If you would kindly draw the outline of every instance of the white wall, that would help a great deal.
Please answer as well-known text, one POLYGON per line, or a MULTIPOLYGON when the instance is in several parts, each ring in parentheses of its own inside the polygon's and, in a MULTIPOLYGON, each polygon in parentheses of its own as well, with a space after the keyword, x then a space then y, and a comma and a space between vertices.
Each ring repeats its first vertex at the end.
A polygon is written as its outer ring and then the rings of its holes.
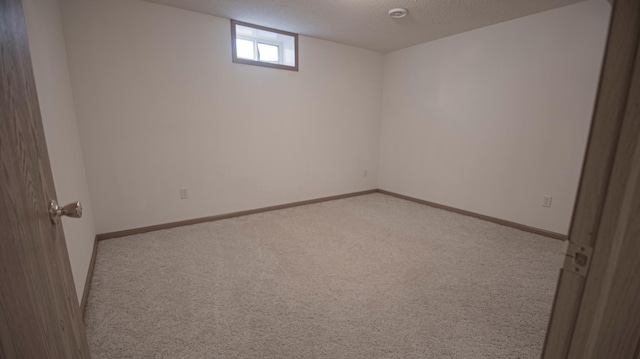
POLYGON ((71 87, 58 0, 23 0, 23 4, 36 85, 42 118, 58 201, 63 204, 79 200, 83 203, 83 219, 62 219, 78 300, 81 301, 96 233, 86 177, 71 87))
POLYGON ((593 0, 460 34, 387 54, 384 69, 384 94, 381 131, 379 188, 563 234, 567 233, 578 183, 596 92, 611 6, 605 0, 593 0), (541 207, 543 195, 553 195, 552 208, 541 207))
POLYGON ((86 161, 87 175, 95 208, 97 231, 101 233, 376 188, 383 65, 382 54, 306 37, 300 37, 300 73, 231 63, 230 25, 228 20, 140 1, 122 0, 63 0, 63 11, 73 87, 86 161), (179 200, 180 187, 189 188, 189 200, 179 200))
POLYGON ((603 0, 593 0, 472 31, 385 55, 302 36, 300 40, 300 73, 231 63, 229 20, 139 1, 121 0, 62 0, 73 90, 98 232, 103 233, 380 187, 384 189, 560 233, 567 233, 592 111, 611 5, 603 0), (542 208, 542 195, 553 195, 552 208, 542 208), (179 200, 180 187, 189 188, 190 199, 179 200))

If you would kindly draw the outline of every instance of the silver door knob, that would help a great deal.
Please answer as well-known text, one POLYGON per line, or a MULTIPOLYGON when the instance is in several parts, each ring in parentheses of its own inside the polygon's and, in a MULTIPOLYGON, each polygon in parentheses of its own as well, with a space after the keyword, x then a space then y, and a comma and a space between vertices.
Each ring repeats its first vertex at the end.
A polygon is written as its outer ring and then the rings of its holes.
POLYGON ((66 216, 74 218, 82 218, 82 204, 78 201, 68 204, 60 208, 56 200, 52 200, 49 206, 49 210, 50 218, 53 224, 57 224, 59 221, 59 217, 66 216))

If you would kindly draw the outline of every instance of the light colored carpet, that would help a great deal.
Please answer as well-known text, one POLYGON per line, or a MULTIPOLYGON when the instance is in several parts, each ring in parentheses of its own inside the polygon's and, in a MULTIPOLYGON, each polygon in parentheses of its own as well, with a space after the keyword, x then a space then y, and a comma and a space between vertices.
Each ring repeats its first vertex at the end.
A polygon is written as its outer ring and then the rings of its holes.
POLYGON ((539 358, 565 245, 559 241, 380 194, 374 194, 109 240, 99 242, 97 260, 86 313, 87 333, 93 358, 502 358, 539 358))

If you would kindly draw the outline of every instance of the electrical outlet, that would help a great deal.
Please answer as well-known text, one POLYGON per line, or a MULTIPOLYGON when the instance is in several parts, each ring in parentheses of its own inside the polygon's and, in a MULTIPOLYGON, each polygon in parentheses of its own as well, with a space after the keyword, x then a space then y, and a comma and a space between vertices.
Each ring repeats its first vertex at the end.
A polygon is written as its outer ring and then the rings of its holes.
POLYGON ((543 202, 542 206, 545 207, 551 207, 552 201, 552 196, 545 195, 544 197, 543 195, 543 202))
POLYGON ((363 177, 367 177, 368 175, 368 171, 366 168, 363 172, 363 177))
POLYGON ((180 188, 180 199, 188 199, 188 189, 186 188, 180 188))

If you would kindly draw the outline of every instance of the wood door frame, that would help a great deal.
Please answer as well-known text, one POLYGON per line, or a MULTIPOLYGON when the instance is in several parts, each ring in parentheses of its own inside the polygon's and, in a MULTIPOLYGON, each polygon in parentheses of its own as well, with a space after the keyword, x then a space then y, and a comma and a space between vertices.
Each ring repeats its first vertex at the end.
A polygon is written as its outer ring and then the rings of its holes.
MULTIPOLYGON (((574 265, 572 257, 567 257, 561 272, 542 357, 546 359, 567 358, 591 358, 595 351, 593 344, 601 333, 603 311, 609 302, 613 273, 624 273, 625 269, 619 265, 617 255, 629 244, 624 241, 630 205, 629 199, 635 188, 634 182, 640 156, 637 152, 640 118, 637 107, 640 96, 640 55, 638 55, 640 35, 640 2, 636 0, 617 0, 613 6, 610 29, 586 154, 568 240, 577 246, 593 248, 591 267, 585 277, 567 269, 574 265)), ((632 357, 624 352, 615 358, 632 357)), ((613 332, 617 329, 609 326, 613 332)))

